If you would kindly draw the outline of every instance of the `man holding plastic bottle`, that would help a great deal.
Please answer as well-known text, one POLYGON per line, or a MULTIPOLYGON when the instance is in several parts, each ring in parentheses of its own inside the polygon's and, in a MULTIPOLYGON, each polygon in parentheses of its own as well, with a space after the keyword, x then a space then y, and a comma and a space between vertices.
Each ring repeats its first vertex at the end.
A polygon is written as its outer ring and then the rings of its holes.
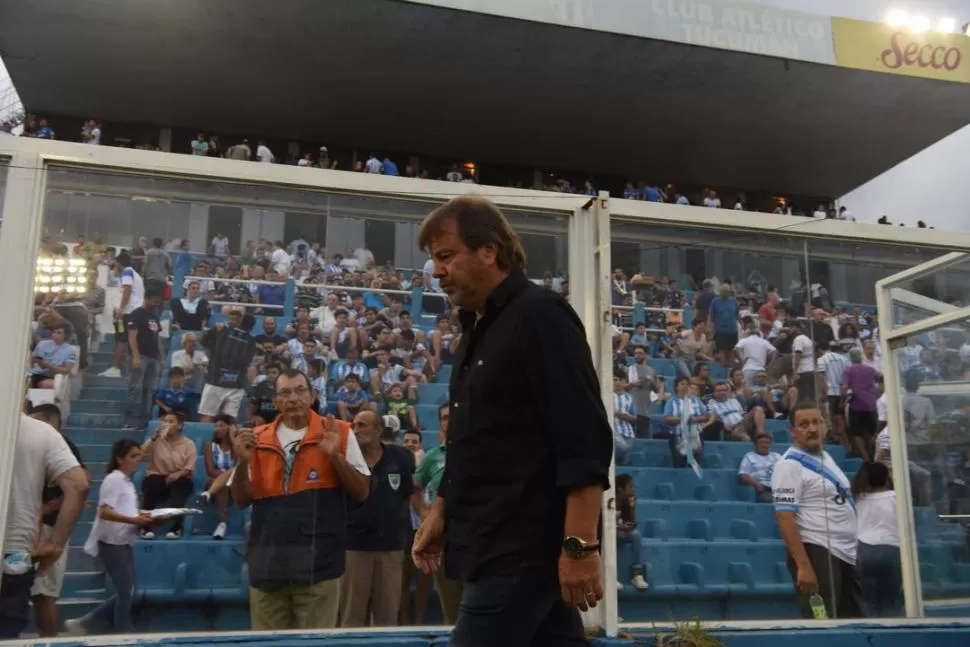
POLYGON ((797 403, 788 413, 794 444, 774 466, 771 486, 779 528, 788 553, 787 565, 795 585, 799 607, 805 618, 864 618, 861 580, 856 564, 857 542, 857 515, 849 480, 823 446, 826 424, 822 412, 813 401, 797 403))

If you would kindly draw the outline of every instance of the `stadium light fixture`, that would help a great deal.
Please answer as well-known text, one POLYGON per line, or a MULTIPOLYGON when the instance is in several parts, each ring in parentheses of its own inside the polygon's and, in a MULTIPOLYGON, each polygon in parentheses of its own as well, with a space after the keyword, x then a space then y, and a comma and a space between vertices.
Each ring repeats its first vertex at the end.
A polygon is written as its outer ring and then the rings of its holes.
POLYGON ((898 9, 890 11, 887 18, 887 22, 890 26, 897 27, 902 27, 908 25, 910 18, 908 12, 898 9))
POLYGON ((35 292, 39 294, 58 294, 63 293, 80 295, 88 292, 87 264, 85 260, 77 258, 73 259, 42 257, 37 260, 35 279, 35 292))
POLYGON ((938 23, 937 30, 941 32, 948 33, 952 33, 956 31, 956 20, 952 18, 941 18, 938 23))
POLYGON ((915 33, 920 33, 928 31, 930 27, 930 21, 928 17, 920 15, 912 17, 909 23, 910 30, 915 33))

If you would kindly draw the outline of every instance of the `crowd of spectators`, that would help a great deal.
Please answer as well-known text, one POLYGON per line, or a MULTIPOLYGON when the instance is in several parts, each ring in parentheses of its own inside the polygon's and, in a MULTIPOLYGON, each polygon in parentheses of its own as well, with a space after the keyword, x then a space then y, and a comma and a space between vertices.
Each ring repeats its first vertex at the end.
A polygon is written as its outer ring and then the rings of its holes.
MULTIPOLYGON (((407 602, 407 537, 423 514, 444 468, 443 451, 422 451, 418 407, 424 386, 441 382, 462 332, 428 265, 412 270, 379 263, 366 247, 330 254, 318 242, 250 240, 236 254, 223 234, 214 235, 204 255, 190 254, 188 241, 138 238, 129 250, 112 249, 97 233, 70 246, 44 239, 45 253, 84 258, 90 265, 88 293, 39 297, 29 382, 37 388, 49 387, 56 374, 86 369, 91 317, 104 309, 105 288, 96 281, 99 265, 109 268, 106 286, 121 288, 122 299, 115 313, 115 361, 101 376, 127 380, 123 433, 150 431, 143 443, 114 447, 112 460, 129 479, 141 460, 148 461, 140 485, 141 506, 125 519, 98 517, 115 525, 92 534, 94 545, 155 539, 160 523, 138 512, 162 506, 215 505, 219 521, 211 537, 226 538, 232 476, 239 457, 234 438, 240 428, 258 428, 279 418, 281 402, 277 384, 298 375, 306 382, 313 412, 365 431, 372 426, 385 445, 406 447, 411 460, 405 501, 411 512, 388 522, 399 529, 392 588, 400 593, 382 601, 382 623, 420 621, 424 612, 420 601, 407 602), (183 434, 186 423, 211 423, 211 438, 200 444, 183 434), (286 280, 295 282, 293 320, 283 320, 286 280), (413 311, 414 289, 427 292, 420 312, 413 311), (205 486, 194 492, 200 455, 205 486), (432 325, 421 315, 437 312, 432 325)), ((834 304, 824 285, 793 282, 786 295, 755 273, 738 281, 708 277, 696 284, 615 269, 612 285, 614 312, 614 427, 618 465, 623 465, 636 438, 667 440, 672 465, 700 470, 706 442, 726 440, 753 444, 738 467, 739 482, 754 489, 756 501, 771 502, 773 473, 781 456, 772 450, 767 421, 786 418, 805 400, 821 404, 827 440, 842 444, 849 455, 891 466, 875 312, 868 308, 834 304), (634 320, 636 304, 643 308, 643 320, 634 320)), ((929 486, 929 472, 947 469, 928 432, 936 420, 931 401, 917 393, 919 384, 967 376, 970 342, 954 354, 949 331, 940 331, 902 351, 909 433, 918 441, 910 461, 917 504, 941 505, 929 486)), ((618 479, 618 542, 639 551, 633 483, 618 479)), ((67 628, 82 634, 111 616, 117 629, 129 627, 131 599, 121 595, 67 628)), ((131 556, 108 549, 99 552, 116 587, 126 585, 131 556)), ((460 589, 453 582, 435 581, 446 621, 455 618, 460 589)), ((102 488, 100 504, 129 510, 123 478, 118 489, 102 488)), ((361 623, 361 600, 340 602, 344 623, 361 623)), ((562 274, 535 280, 568 296, 568 278, 562 274)), ((160 531, 168 541, 182 539, 183 525, 177 520, 160 531)), ((635 590, 648 588, 641 564, 630 577, 635 590)), ((439 410, 439 442, 446 442, 447 406, 439 410)), ((263 628, 284 628, 283 624, 262 618, 263 628)), ((372 587, 358 585, 361 596, 376 595, 372 587)), ((419 577, 418 596, 430 585, 419 577)))
MULTIPOLYGON (((185 146, 185 152, 193 155, 270 163, 282 163, 310 168, 328 169, 475 184, 480 180, 475 165, 452 164, 446 171, 432 173, 427 169, 406 164, 402 170, 388 155, 369 154, 367 158, 339 161, 325 145, 311 151, 279 158, 263 139, 238 138, 230 145, 222 142, 219 135, 200 133, 185 146)), ((741 211, 759 211, 785 215, 852 221, 857 219, 844 205, 837 208, 833 204, 803 205, 793 203, 784 198, 776 198, 772 208, 761 204, 749 204, 744 191, 731 192, 731 199, 723 203, 717 190, 708 187, 696 192, 681 190, 672 185, 642 181, 628 181, 622 191, 622 197, 626 199, 687 205, 694 204, 712 208, 728 208, 741 211)), ((20 136, 55 140, 55 131, 47 119, 27 114, 20 124, 10 121, 0 124, 0 134, 14 135, 14 129, 19 126, 20 136)), ((558 193, 598 195, 596 180, 589 178, 578 184, 564 178, 551 175, 533 188, 558 193)), ((85 121, 78 138, 83 144, 102 145, 101 123, 93 118, 85 121)), ((891 225, 887 215, 878 219, 879 224, 891 225)), ((921 220, 916 227, 927 228, 927 224, 921 220)), ((141 148, 160 149, 156 147, 137 146, 141 148)))

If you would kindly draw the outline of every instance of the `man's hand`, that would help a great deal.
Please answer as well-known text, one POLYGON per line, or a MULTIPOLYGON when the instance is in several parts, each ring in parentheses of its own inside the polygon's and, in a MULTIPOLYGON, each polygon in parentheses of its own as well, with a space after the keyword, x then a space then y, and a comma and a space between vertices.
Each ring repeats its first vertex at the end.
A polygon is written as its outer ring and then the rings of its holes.
POLYGON ((441 566, 444 541, 444 519, 438 506, 433 506, 427 514, 416 532, 412 546, 411 557, 417 567, 425 574, 430 574, 436 571, 441 566))
POLYGON ((132 358, 132 367, 136 369, 140 369, 142 364, 140 356, 133 355, 132 358))
POLYGON ((807 594, 814 594, 818 592, 819 585, 815 572, 810 564, 805 566, 799 566, 797 569, 796 588, 799 592, 807 594))
POLYGON ((765 492, 766 488, 762 483, 758 482, 756 482, 754 487, 755 487, 756 492, 760 493, 765 492))
POLYGON ((180 478, 182 472, 178 471, 167 475, 165 478, 165 482, 169 485, 180 478))
POLYGON ((602 567, 600 555, 596 554, 580 559, 574 559, 562 553, 559 560, 559 577, 562 597, 567 606, 578 608, 583 611, 596 606, 597 602, 602 599, 604 593, 602 567))
POLYGON ((326 455, 330 456, 339 452, 341 441, 340 433, 337 429, 333 416, 326 416, 324 423, 323 434, 319 442, 319 446, 326 455))
POLYGON ((256 435, 252 428, 243 428, 234 431, 230 428, 230 435, 235 456, 239 462, 249 463, 251 452, 256 444, 256 435))
POLYGON ((62 554, 64 550, 64 546, 55 544, 47 540, 42 540, 31 552, 31 556, 36 566, 36 575, 42 575, 50 569, 55 564, 62 554))

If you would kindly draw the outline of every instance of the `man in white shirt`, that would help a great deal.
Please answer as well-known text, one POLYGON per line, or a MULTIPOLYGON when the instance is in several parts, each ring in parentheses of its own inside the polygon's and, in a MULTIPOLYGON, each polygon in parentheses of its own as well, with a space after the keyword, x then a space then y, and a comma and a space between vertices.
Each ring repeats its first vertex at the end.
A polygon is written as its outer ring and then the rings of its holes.
POLYGON ((801 329, 797 323, 792 323, 793 327, 799 330, 792 344, 792 353, 793 365, 791 374, 798 391, 799 398, 817 402, 815 382, 816 364, 814 343, 801 329))
POLYGON ((757 324, 748 328, 746 336, 738 342, 735 348, 735 353, 744 363, 742 370, 746 384, 750 387, 754 387, 757 374, 768 366, 775 353, 775 347, 761 336, 757 324))
POLYGON ((864 618, 861 580, 856 566, 857 534, 858 529, 855 503, 849 480, 822 446, 826 427, 823 413, 814 402, 804 402, 795 405, 788 414, 794 443, 775 466, 771 482, 777 522, 788 553, 788 568, 794 582, 799 606, 804 617, 813 618, 809 597, 818 594, 823 598, 829 619, 864 618))
POLYGON ((196 334, 192 332, 185 332, 182 337, 183 349, 173 352, 171 366, 183 368, 187 386, 200 392, 204 383, 205 373, 209 363, 209 359, 205 352, 198 348, 198 340, 196 334))
POLYGON ((381 162, 377 159, 376 155, 372 153, 368 159, 365 164, 366 172, 374 174, 380 174, 383 166, 381 162))
POLYGON ((115 346, 112 366, 100 374, 101 377, 108 377, 121 378, 120 366, 128 350, 128 331, 125 322, 128 315, 142 306, 145 294, 145 288, 143 278, 134 270, 130 253, 124 250, 115 259, 113 269, 119 273, 122 290, 121 304, 114 312, 115 331, 114 329, 115 346))
POLYGON ((230 243, 228 238, 220 232, 217 232, 210 245, 213 255, 220 257, 227 257, 229 254, 229 249, 230 243))
POLYGON ((831 349, 829 341, 823 340, 817 343, 822 354, 817 361, 817 373, 824 377, 828 406, 828 412, 832 423, 834 436, 847 447, 849 447, 849 440, 845 433, 845 405, 842 395, 842 376, 848 365, 847 357, 831 349))
POLYGON ((278 240, 273 245, 273 250, 271 256, 271 265, 274 271, 280 274, 288 275, 290 264, 292 259, 284 247, 283 242, 278 240))
POLYGON ((275 162, 275 156, 263 140, 259 140, 256 155, 260 163, 271 163, 275 162))
POLYGON ((5 535, 3 549, 3 572, 0 587, 0 640, 17 639, 28 623, 28 604, 36 572, 41 575, 53 567, 62 554, 81 514, 89 488, 88 478, 65 440, 57 430, 42 421, 21 415, 10 495, 5 520, 5 535), (39 541, 38 535, 42 511, 42 497, 45 487, 52 482, 61 488, 63 496, 56 523, 47 537, 39 541))

